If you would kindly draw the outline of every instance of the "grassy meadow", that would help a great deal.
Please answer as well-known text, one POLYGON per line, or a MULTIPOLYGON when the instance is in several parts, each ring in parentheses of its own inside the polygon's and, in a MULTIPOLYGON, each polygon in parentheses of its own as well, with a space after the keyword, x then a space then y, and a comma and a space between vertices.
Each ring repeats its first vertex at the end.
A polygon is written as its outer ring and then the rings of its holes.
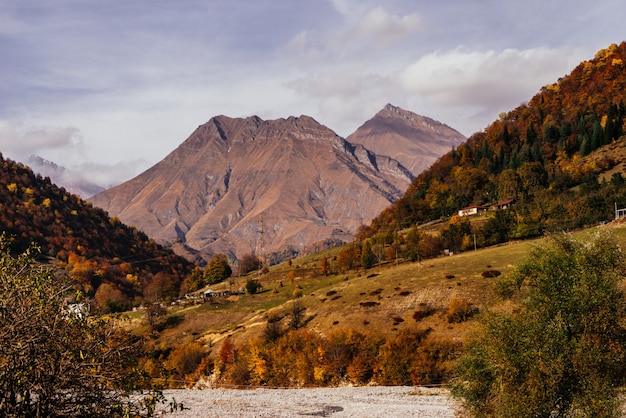
MULTIPOLYGON (((500 302, 493 289, 494 277, 484 277, 483 272, 494 271, 504 275, 511 274, 517 264, 526 257, 532 246, 541 245, 545 238, 507 243, 498 246, 413 262, 389 262, 369 269, 320 275, 321 259, 326 256, 330 263, 331 271, 335 271, 338 248, 307 256, 274 266, 265 274, 252 273, 248 276, 231 278, 210 288, 216 291, 229 289, 235 291, 243 287, 249 278, 258 278, 264 287, 256 294, 235 294, 225 297, 212 298, 204 302, 189 302, 168 307, 164 328, 154 336, 155 346, 172 347, 195 341, 212 350, 220 345, 226 337, 231 337, 235 343, 242 343, 250 338, 261 336, 269 319, 288 318, 296 303, 303 308, 306 328, 325 335, 336 330, 349 329, 390 338, 405 329, 432 329, 432 334, 443 338, 461 341, 474 324, 473 315, 486 309, 513 309, 511 302, 500 302), (468 314, 458 321, 449 315, 451 309, 464 309, 468 314)), ((626 225, 614 221, 610 224, 573 233, 581 238, 599 228, 610 229, 622 245, 626 245, 626 225)), ((137 333, 148 333, 143 312, 131 313, 129 326, 137 333)))

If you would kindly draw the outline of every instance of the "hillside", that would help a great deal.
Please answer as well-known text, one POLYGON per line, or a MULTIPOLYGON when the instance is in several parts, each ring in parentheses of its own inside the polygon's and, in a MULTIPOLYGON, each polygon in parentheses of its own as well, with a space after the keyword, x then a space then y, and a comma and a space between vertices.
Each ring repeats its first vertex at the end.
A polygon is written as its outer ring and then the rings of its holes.
POLYGON ((357 228, 370 220, 402 194, 412 179, 411 172, 389 157, 377 155, 358 145, 352 145, 324 126, 307 116, 265 121, 257 117, 237 118, 218 116, 198 128, 175 150, 153 167, 131 180, 91 197, 92 202, 125 222, 136 226, 158 241, 179 243, 208 259, 213 253, 226 253, 232 259, 240 259, 246 254, 263 252, 274 260, 284 259, 317 248, 323 248, 326 242, 349 242, 357 228))
POLYGON ((626 112, 626 73, 624 65, 626 58, 626 42, 598 52, 592 60, 581 63, 568 75, 545 87, 528 102, 505 114, 482 131, 474 134, 463 144, 441 157, 433 166, 416 177, 403 197, 388 210, 383 211, 372 223, 372 230, 377 233, 448 217, 471 205, 488 207, 512 198, 516 203, 512 211, 493 222, 489 231, 466 231, 469 236, 476 232, 479 245, 487 245, 511 239, 536 236, 546 231, 575 228, 609 220, 614 217, 614 204, 624 208, 626 200, 621 156, 612 154, 607 146, 623 141, 626 112), (591 154, 602 155, 602 158, 587 158, 591 154), (611 172, 611 178, 602 175, 611 172))
MULTIPOLYGON (((439 257, 416 262, 401 260, 381 264, 366 270, 359 267, 346 270, 342 264, 342 255, 348 247, 332 249, 319 254, 298 258, 294 264, 284 263, 272 267, 268 274, 232 278, 211 288, 224 296, 183 300, 170 308, 158 326, 149 327, 143 314, 133 314, 133 320, 128 326, 136 333, 152 332, 154 339, 147 347, 147 356, 176 369, 173 385, 190 384, 200 380, 201 384, 222 384, 226 387, 265 386, 293 387, 346 384, 367 384, 373 377, 378 384, 397 385, 420 385, 439 384, 448 378, 452 361, 476 323, 475 315, 487 309, 498 312, 507 312, 516 308, 515 302, 497 297, 494 286, 496 276, 508 277, 534 246, 546 244, 543 239, 511 243, 445 257, 439 257), (236 292, 250 280, 260 280, 264 290, 254 294, 236 292), (184 358, 192 362, 192 366, 185 365, 184 358), (420 373, 407 372, 410 367, 420 373), (320 369, 314 373, 311 364, 320 369)), ((626 228, 622 222, 615 223, 576 233, 582 240, 599 230, 610 230, 621 245, 626 245, 626 228)), ((153 378, 161 375, 152 368, 153 378)))
POLYGON ((409 169, 415 177, 431 166, 436 160, 467 139, 457 131, 442 123, 389 104, 387 104, 382 110, 346 138, 350 143, 362 145, 375 153, 390 156, 409 169))
POLYGON ((38 245, 45 256, 53 257, 58 267, 64 270, 76 281, 76 289, 95 299, 97 307, 105 311, 127 309, 145 299, 152 300, 157 294, 161 297, 177 296, 180 283, 193 270, 193 265, 160 246, 136 228, 124 225, 117 219, 108 217, 106 213, 51 183, 50 179, 35 175, 28 167, 4 158, 0 155, 0 231, 8 235, 16 251, 23 251, 32 243, 38 245))

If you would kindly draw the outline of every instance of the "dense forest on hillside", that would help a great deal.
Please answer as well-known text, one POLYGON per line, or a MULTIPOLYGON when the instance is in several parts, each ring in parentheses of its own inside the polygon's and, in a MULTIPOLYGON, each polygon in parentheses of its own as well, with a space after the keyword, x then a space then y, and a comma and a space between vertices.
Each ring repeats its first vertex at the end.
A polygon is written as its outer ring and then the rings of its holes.
POLYGON ((414 180, 403 197, 377 217, 370 226, 361 230, 361 237, 385 234, 400 229, 422 224, 457 214, 460 209, 473 205, 487 207, 512 198, 516 203, 510 210, 498 212, 478 229, 471 228, 468 221, 453 220, 450 228, 458 228, 462 232, 455 242, 441 243, 441 247, 462 250, 462 235, 476 235, 477 245, 488 245, 510 239, 536 236, 548 231, 575 228, 612 219, 616 202, 622 208, 626 203, 626 190, 621 172, 616 171, 603 178, 599 176, 622 162, 609 152, 598 153, 622 137, 626 128, 626 42, 599 51, 593 59, 580 64, 568 75, 545 87, 528 102, 505 114, 482 131, 474 134, 463 144, 449 152, 414 180))
POLYGON ((100 309, 106 311, 123 310, 146 299, 151 300, 177 296, 181 282, 192 272, 194 265, 157 244, 136 228, 122 224, 118 219, 109 217, 104 211, 52 184, 49 178, 36 175, 26 166, 4 158, 0 154, 0 230, 8 236, 15 252, 21 252, 34 243, 41 248, 42 254, 55 258, 76 282, 77 290, 94 299, 100 309))

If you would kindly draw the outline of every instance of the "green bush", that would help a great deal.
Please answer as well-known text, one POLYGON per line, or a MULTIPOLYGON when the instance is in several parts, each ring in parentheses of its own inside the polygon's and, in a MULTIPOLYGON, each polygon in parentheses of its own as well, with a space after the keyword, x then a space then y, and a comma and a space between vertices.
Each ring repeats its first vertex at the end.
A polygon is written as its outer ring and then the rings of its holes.
POLYGON ((619 416, 618 388, 624 385, 626 378, 623 366, 626 362, 626 329, 624 325, 626 302, 621 288, 625 263, 622 251, 609 234, 596 234, 589 242, 580 242, 567 235, 553 237, 549 246, 535 248, 528 259, 519 266, 516 274, 502 289, 521 298, 521 308, 515 312, 503 314, 489 313, 484 315, 479 329, 468 345, 464 354, 457 363, 458 378, 453 385, 453 394, 464 399, 469 412, 475 416, 516 417, 526 416, 545 417, 562 417, 577 416, 612 417, 619 416))

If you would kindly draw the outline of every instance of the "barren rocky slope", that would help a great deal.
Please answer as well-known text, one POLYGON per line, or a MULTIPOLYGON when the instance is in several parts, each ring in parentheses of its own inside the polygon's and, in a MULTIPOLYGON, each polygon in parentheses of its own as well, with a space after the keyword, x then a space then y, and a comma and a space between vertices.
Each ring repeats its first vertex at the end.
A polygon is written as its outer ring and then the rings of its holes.
POLYGON ((448 126, 434 120, 388 104, 371 119, 366 122, 347 138, 350 143, 362 145, 373 152, 382 155, 387 155, 398 161, 412 172, 415 177, 429 167, 440 157, 466 140, 462 134, 448 126))
POLYGON ((412 179, 411 172, 391 158, 376 155, 359 145, 354 146, 308 116, 265 121, 257 117, 241 119, 218 116, 196 129, 189 138, 159 163, 133 179, 92 197, 92 202, 128 224, 133 224, 158 241, 181 242, 189 249, 199 252, 205 259, 218 252, 238 258, 255 251, 262 236, 266 252, 280 259, 302 251, 312 244, 331 239, 348 241, 359 225, 368 222, 402 194, 412 179))

